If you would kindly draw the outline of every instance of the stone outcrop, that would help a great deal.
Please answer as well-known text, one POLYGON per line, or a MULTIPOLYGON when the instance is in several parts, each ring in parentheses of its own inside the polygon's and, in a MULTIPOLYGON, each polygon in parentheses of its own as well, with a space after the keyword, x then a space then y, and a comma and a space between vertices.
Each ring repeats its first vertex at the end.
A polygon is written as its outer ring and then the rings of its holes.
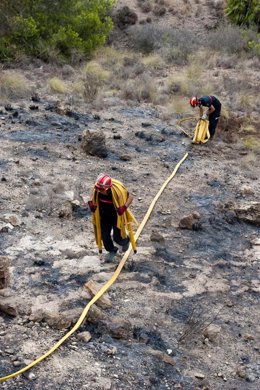
POLYGON ((101 131, 95 132, 90 132, 89 130, 85 130, 82 134, 81 139, 81 146, 85 153, 91 155, 101 157, 103 158, 108 156, 108 152, 106 145, 105 134, 101 131))
POLYGON ((6 256, 0 256, 0 289, 2 289, 8 287, 10 280, 10 276, 9 269, 10 259, 6 256))

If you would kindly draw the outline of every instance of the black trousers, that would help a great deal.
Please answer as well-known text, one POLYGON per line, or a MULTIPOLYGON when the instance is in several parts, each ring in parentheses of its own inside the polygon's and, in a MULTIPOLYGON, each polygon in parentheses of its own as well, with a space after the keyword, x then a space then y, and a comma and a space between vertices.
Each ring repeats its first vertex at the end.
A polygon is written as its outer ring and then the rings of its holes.
POLYGON ((108 252, 112 252, 115 250, 115 246, 113 242, 114 240, 118 245, 122 246, 127 245, 129 241, 129 237, 126 237, 124 240, 121 236, 120 228, 119 230, 117 227, 117 215, 107 215, 103 214, 105 215, 101 215, 101 235, 103 243, 105 248, 108 252), (113 229, 113 241, 111 236, 112 231, 113 229))
POLYGON ((218 122, 220 116, 220 112, 213 112, 213 113, 209 115, 209 130, 211 138, 213 138, 218 122))

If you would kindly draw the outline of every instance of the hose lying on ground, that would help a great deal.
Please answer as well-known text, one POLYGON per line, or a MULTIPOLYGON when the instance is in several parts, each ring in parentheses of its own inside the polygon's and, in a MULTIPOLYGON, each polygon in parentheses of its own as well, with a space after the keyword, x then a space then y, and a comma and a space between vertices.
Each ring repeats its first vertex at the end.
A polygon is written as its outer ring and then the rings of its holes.
MULTIPOLYGON (((125 253, 122 258, 117 268, 111 278, 99 291, 91 300, 86 306, 83 311, 81 315, 76 323, 69 332, 64 335, 51 349, 25 367, 13 373, 6 376, 0 378, 0 382, 7 380, 25 372, 49 356, 62 344, 80 327, 84 320, 91 306, 111 287, 118 277, 124 266, 126 261, 131 253, 131 246, 125 253)), ((164 183, 154 198, 136 232, 134 237, 136 242, 145 225, 148 220, 153 209, 157 201, 164 190, 168 184, 172 179, 174 177, 180 166, 185 160, 188 156, 188 153, 186 153, 183 158, 179 161, 174 170, 167 180, 164 183)))

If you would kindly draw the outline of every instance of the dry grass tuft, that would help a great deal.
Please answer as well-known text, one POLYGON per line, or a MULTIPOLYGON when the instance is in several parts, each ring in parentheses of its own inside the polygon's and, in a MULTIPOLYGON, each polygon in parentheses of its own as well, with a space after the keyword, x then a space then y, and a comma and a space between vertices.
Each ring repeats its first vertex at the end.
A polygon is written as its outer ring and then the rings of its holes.
POLYGON ((60 94, 64 94, 66 91, 66 86, 64 82, 60 79, 58 77, 54 77, 48 80, 48 84, 52 92, 58 93, 60 94))
POLYGON ((160 70, 165 68, 165 61, 157 54, 150 54, 145 56, 141 59, 141 63, 146 67, 150 69, 160 70))
POLYGON ((0 97, 10 99, 24 98, 28 97, 32 90, 31 86, 29 84, 27 79, 20 73, 16 71, 8 71, 0 73, 0 97))
POLYGON ((248 149, 257 151, 256 150, 260 151, 260 141, 259 137, 254 136, 250 136, 242 139, 243 143, 248 149))
POLYGON ((255 96, 250 94, 251 93, 244 92, 240 92, 237 97, 238 103, 238 108, 244 111, 251 112, 255 105, 255 96))
POLYGON ((252 134, 256 134, 257 132, 255 125, 249 122, 246 122, 242 124, 239 130, 239 133, 252 134))
POLYGON ((192 63, 184 69, 173 75, 171 75, 167 82, 168 88, 168 93, 172 93, 176 92, 176 94, 189 97, 190 96, 200 96, 204 95, 211 94, 214 89, 211 80, 205 77, 200 65, 196 63, 192 63))
POLYGON ((161 110, 161 119, 166 120, 170 120, 178 115, 183 115, 187 113, 188 102, 187 99, 183 98, 184 97, 176 96, 178 97, 171 98, 168 102, 161 110))
POLYGON ((79 77, 72 83, 72 93, 79 96, 89 103, 94 101, 98 94, 101 88, 105 86, 110 80, 111 76, 111 72, 105 69, 99 61, 99 57, 101 60, 101 51, 96 56, 96 60, 91 61, 86 64, 81 70, 79 77))
POLYGON ((104 69, 103 67, 99 62, 95 61, 90 61, 83 67, 82 72, 83 76, 87 75, 91 75, 101 82, 105 82, 106 81, 110 78, 111 74, 111 72, 104 69))
MULTIPOLYGON (((106 69, 119 64, 123 64, 125 58, 130 57, 132 56, 130 52, 128 51, 119 50, 115 48, 112 46, 108 46, 106 47, 100 48, 95 51, 94 60, 95 61, 99 63, 103 67, 106 69)), ((132 54, 135 55, 137 54, 132 54)))
POLYGON ((153 81, 150 77, 145 77, 143 78, 137 78, 134 80, 128 80, 124 85, 121 93, 123 98, 127 99, 128 100, 135 100, 139 102, 143 101, 148 102, 157 103, 159 99, 159 97, 156 86, 153 81))

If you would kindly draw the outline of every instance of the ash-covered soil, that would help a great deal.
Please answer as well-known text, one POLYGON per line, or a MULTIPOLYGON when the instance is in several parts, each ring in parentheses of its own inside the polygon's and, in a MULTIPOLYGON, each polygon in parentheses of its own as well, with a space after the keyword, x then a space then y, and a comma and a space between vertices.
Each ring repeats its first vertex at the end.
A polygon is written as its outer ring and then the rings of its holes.
POLYGON ((1 261, 6 263, 6 286, 0 292, 0 375, 4 376, 15 372, 46 352, 73 326, 92 296, 83 285, 91 280, 98 288, 109 280, 121 258, 119 253, 111 264, 105 261, 105 254, 99 256, 94 239, 90 214, 86 203, 97 175, 103 171, 123 181, 135 198, 131 208, 140 223, 154 197, 185 153, 189 155, 158 201, 138 241, 138 253, 130 257, 116 282, 90 313, 83 325, 52 355, 25 373, 0 384, 0 388, 9 390, 76 389, 150 389, 157 390, 174 389, 251 390, 259 388, 259 273, 259 164, 240 143, 227 143, 220 132, 206 145, 193 145, 176 124, 177 118, 174 114, 170 124, 161 120, 157 110, 147 105, 134 106, 118 105, 101 112, 88 112, 83 105, 61 111, 55 101, 43 95, 36 104, 28 101, 1 108, 0 119, 1 157, 0 161, 1 221, 1 261), (88 155, 81 148, 81 133, 88 128, 93 133, 101 130, 105 135, 108 154, 105 158, 88 155))

